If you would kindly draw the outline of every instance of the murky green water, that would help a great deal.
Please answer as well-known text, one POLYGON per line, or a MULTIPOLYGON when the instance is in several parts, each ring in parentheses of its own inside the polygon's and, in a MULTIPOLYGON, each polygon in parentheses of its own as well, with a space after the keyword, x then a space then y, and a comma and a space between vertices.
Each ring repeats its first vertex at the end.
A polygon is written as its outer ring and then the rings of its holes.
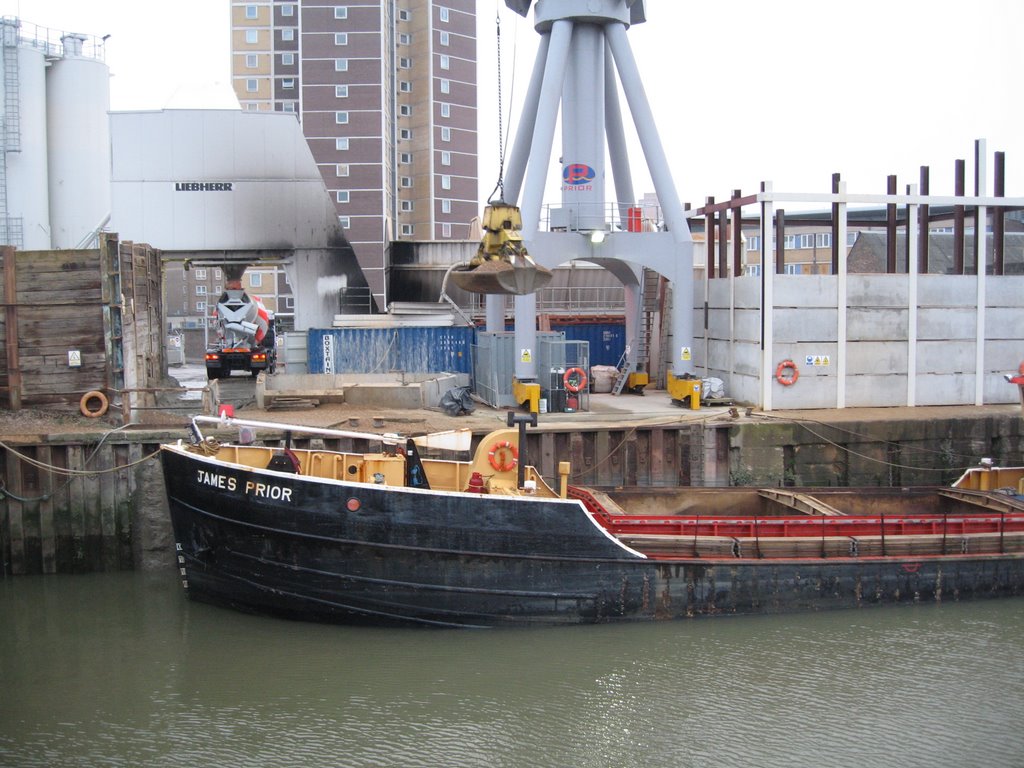
POLYGON ((314 625, 248 616, 186 601, 174 575, 119 574, 0 580, 0 766, 639 766, 1024 766, 1024 600, 877 609, 804 616, 717 619, 652 625, 492 631, 377 630, 314 625))

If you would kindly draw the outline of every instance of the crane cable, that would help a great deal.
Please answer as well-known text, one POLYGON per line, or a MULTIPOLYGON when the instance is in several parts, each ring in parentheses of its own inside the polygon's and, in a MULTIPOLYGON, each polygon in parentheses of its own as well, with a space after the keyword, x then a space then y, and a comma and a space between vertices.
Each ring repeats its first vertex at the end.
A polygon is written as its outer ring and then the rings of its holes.
POLYGON ((489 204, 494 198, 494 193, 499 192, 499 201, 504 199, 503 177, 505 157, 505 147, 503 125, 503 109, 501 53, 501 35, 500 6, 497 6, 495 21, 496 21, 496 40, 497 74, 498 118, 498 135, 499 169, 497 184, 488 200, 489 204))

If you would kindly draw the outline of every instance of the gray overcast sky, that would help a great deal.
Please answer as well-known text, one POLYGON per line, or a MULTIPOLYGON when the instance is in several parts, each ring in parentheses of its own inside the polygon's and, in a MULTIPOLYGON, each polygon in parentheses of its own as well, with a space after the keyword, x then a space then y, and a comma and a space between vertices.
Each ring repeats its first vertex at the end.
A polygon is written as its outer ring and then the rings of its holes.
MULTIPOLYGON (((1024 55, 1018 38, 1024 31, 1024 2, 1017 0, 861 0, 851 3, 828 3, 817 0, 732 0, 722 3, 647 0, 648 22, 631 28, 629 35, 681 199, 698 205, 710 194, 722 200, 735 188, 754 192, 761 180, 771 180, 778 191, 827 192, 832 172, 840 171, 852 193, 884 193, 887 174, 897 173, 900 189, 917 181, 920 165, 931 165, 932 193, 951 194, 954 160, 966 158, 972 186, 974 138, 987 138, 989 152, 1007 152, 1007 193, 1024 196, 1024 55)), ((172 5, 129 0, 0 0, 0 13, 56 29, 110 36, 106 58, 112 72, 111 103, 114 110, 230 105, 228 0, 176 0, 172 5)), ((482 204, 497 180, 497 102, 495 89, 495 15, 502 19, 503 90, 506 98, 505 123, 514 125, 532 66, 537 37, 530 22, 508 11, 501 0, 478 0, 480 79, 480 190, 482 204)), ((653 190, 639 150, 631 153, 636 194, 653 190)))

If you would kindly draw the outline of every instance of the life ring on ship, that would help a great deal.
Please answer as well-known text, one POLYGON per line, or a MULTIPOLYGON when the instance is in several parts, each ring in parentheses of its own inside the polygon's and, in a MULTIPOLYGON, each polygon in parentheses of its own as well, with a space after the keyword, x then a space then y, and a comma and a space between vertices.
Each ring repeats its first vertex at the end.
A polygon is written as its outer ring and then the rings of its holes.
POLYGON ((84 416, 92 418, 101 417, 107 412, 109 405, 107 397, 101 392, 97 390, 92 390, 83 395, 80 401, 80 411, 84 416), (97 408, 91 408, 90 405, 94 400, 99 402, 97 408))
POLYGON ((799 376, 799 371, 795 363, 791 360, 783 360, 777 367, 775 374, 776 380, 784 386, 790 386, 798 380, 799 376), (783 373, 788 369, 793 373, 787 376, 783 373))
POLYGON ((504 472, 512 470, 517 466, 518 460, 518 451, 515 445, 508 441, 499 441, 493 445, 488 454, 489 462, 494 469, 499 472, 504 472), (497 455, 500 451, 506 450, 508 457, 507 461, 502 462, 497 455))
POLYGON ((567 390, 573 393, 577 393, 586 388, 588 380, 586 372, 582 368, 576 367, 567 369, 563 377, 563 382, 567 390))

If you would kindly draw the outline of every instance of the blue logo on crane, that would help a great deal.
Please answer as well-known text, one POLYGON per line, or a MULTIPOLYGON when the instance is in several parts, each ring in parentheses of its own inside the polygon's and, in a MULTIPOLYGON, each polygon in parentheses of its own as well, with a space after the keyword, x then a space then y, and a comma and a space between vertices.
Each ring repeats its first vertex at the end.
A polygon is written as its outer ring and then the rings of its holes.
POLYGON ((577 163, 570 163, 565 166, 563 170, 563 180, 566 185, 578 187, 591 183, 594 179, 596 175, 595 169, 587 164, 577 163))

